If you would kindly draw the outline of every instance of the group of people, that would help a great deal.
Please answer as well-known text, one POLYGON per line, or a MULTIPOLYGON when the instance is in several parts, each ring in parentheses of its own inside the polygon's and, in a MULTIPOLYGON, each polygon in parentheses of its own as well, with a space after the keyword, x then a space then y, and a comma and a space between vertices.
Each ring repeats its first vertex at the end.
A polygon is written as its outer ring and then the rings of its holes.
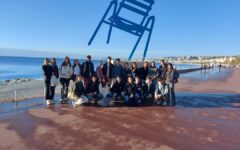
POLYGON ((74 59, 74 64, 72 65, 69 57, 65 57, 63 61, 59 67, 57 66, 55 57, 50 60, 46 58, 42 67, 45 86, 45 99, 47 104, 54 104, 54 99, 55 89, 59 81, 61 85, 61 98, 60 103, 64 104, 71 100, 74 106, 86 104, 94 104, 102 106, 107 106, 112 102, 122 102, 129 106, 144 104, 153 104, 175 106, 176 102, 174 87, 178 81, 179 75, 171 63, 167 63, 163 60, 159 61, 161 66, 157 67, 154 61, 149 64, 146 60, 141 67, 138 67, 138 63, 134 62, 130 63, 126 61, 123 66, 119 58, 114 61, 113 62, 111 56, 107 57, 106 63, 103 64, 101 59, 99 65, 95 68, 90 56, 88 55, 85 61, 81 64, 78 59, 74 59))

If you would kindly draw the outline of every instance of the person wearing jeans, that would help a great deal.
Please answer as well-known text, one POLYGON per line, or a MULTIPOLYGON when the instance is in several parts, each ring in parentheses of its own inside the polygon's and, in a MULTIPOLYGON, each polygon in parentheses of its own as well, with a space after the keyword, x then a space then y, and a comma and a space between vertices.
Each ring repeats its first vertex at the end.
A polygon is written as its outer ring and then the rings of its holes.
POLYGON ((169 105, 171 101, 171 105, 174 106, 176 105, 176 99, 174 85, 175 87, 175 81, 176 83, 175 78, 175 72, 173 68, 173 66, 170 62, 167 67, 166 80, 166 84, 168 85, 169 89, 169 98, 170 102, 166 103, 169 105))
POLYGON ((44 61, 44 63, 42 67, 43 75, 44 82, 45 86, 45 100, 47 104, 50 104, 50 98, 51 100, 50 92, 51 94, 50 88, 50 84, 52 73, 52 68, 50 64, 49 65, 49 60, 47 57, 44 61))
POLYGON ((69 57, 65 57, 65 58, 59 69, 60 78, 61 90, 61 98, 60 102, 63 103, 67 103, 68 99, 67 101, 68 90, 69 84, 72 74, 72 69, 69 57))
MULTIPOLYGON (((51 59, 52 74, 52 78, 54 75, 57 80, 58 80, 59 76, 59 72, 58 67, 56 63, 56 59, 54 58, 51 59)), ((51 91, 50 98, 53 102, 55 93, 56 85, 58 84, 53 84, 53 86, 51 82, 51 91)))

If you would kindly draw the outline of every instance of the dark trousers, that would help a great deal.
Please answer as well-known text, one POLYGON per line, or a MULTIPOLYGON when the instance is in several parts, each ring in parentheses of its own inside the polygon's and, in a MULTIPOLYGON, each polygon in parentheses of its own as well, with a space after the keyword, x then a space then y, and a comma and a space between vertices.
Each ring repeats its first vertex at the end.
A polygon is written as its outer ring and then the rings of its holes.
POLYGON ((61 98, 62 100, 66 98, 67 98, 68 92, 68 90, 70 79, 62 78, 60 78, 61 88, 61 98))
POLYGON ((51 93, 50 88, 50 79, 46 79, 44 80, 45 88, 45 100, 47 100, 51 98, 50 93, 51 93))
POLYGON ((154 97, 154 96, 153 94, 151 98, 148 98, 148 94, 142 94, 142 103, 153 103, 154 97))
POLYGON ((53 100, 54 98, 56 86, 51 86, 51 90, 50 99, 53 100))
POLYGON ((174 84, 169 84, 169 91, 170 89, 169 95, 169 99, 170 101, 166 102, 169 104, 171 102, 171 105, 174 106, 176 105, 176 98, 175 93, 174 84))

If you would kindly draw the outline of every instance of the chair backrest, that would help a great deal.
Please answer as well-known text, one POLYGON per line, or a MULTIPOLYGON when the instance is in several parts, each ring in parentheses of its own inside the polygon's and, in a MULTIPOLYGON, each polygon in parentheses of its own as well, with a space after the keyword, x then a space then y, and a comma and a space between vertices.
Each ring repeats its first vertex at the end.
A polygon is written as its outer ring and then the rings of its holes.
MULTIPOLYGON (((117 11, 116 15, 121 17, 121 14, 119 14, 123 11, 129 11, 135 14, 136 15, 137 15, 141 18, 139 23, 138 21, 137 25, 138 24, 143 25, 143 24, 145 20, 148 16, 150 11, 151 10, 154 3, 155 3, 154 0, 122 0, 122 2, 120 2, 120 5, 117 11)), ((134 20, 130 20, 128 21, 132 21, 134 20)))

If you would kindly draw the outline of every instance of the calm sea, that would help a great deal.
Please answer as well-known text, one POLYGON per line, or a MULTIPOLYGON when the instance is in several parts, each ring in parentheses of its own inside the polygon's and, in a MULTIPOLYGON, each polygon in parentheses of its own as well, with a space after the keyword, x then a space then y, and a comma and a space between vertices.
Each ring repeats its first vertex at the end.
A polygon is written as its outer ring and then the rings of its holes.
MULTIPOLYGON (((41 79, 42 77, 42 72, 41 67, 43 63, 43 59, 45 58, 40 58, 20 57, 10 57, 0 56, 0 81, 12 79, 21 78, 41 79)), ((177 68, 180 69, 191 68, 196 67, 196 65, 184 64, 176 64, 177 68)), ((60 65, 63 59, 62 58, 58 58, 57 60, 57 64, 60 65)), ((95 68, 98 64, 98 60, 93 60, 93 61, 95 68)), ((79 59, 80 63, 84 62, 84 60, 79 59)))

